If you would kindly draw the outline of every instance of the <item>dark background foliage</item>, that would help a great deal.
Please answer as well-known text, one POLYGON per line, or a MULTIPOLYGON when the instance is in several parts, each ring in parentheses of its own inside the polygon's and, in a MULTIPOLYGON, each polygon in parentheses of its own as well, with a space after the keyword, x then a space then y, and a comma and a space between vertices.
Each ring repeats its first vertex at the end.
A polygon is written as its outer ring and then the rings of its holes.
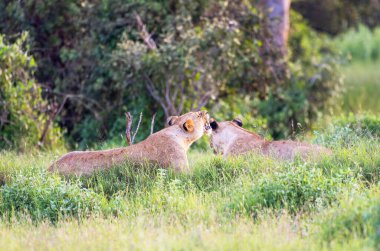
POLYGON ((373 28, 379 25, 380 21, 380 0, 322 0, 318 1, 306 0, 298 0, 291 4, 293 8, 305 17, 313 28, 319 31, 335 35, 344 31, 352 27, 356 27, 360 24, 364 24, 369 27, 373 28))
MULTIPOLYGON (((302 15, 292 11, 288 59, 282 60, 277 49, 263 46, 263 39, 268 35, 263 20, 263 15, 253 2, 236 1, 164 1, 142 0, 135 1, 105 0, 86 1, 56 0, 41 1, 37 0, 11 1, 5 0, 0 3, 0 33, 4 34, 8 44, 15 43, 24 30, 28 32, 27 49, 38 64, 34 76, 42 92, 43 102, 48 102, 47 116, 54 115, 58 107, 63 106, 54 119, 63 130, 71 146, 83 148, 107 139, 118 139, 124 130, 125 122, 124 112, 129 111, 136 115, 143 111, 143 119, 137 142, 149 134, 150 117, 157 111, 156 130, 163 126, 164 117, 202 107, 213 111, 217 119, 228 119, 234 115, 265 117, 270 134, 275 138, 292 136, 298 124, 308 129, 328 103, 329 97, 338 93, 340 81, 336 71, 337 57, 332 46, 327 43, 325 37, 309 27, 302 16, 317 30, 333 34, 361 22, 373 25, 379 20, 374 8, 364 8, 360 0, 349 4, 358 8, 354 20, 345 12, 340 20, 351 20, 346 23, 336 23, 335 19, 323 18, 323 27, 318 26, 311 8, 304 6, 315 5, 312 1, 296 1, 293 5, 302 15), (155 51, 150 50, 143 41, 136 20, 136 13, 140 16, 157 47, 155 51), (233 112, 214 110, 222 102, 233 112), (168 84, 171 96, 170 102, 165 99, 165 89, 168 84), (249 100, 244 103, 237 100, 249 100)), ((340 13, 339 8, 345 1, 336 0, 317 10, 327 15, 330 11, 340 13)), ((376 1, 369 1, 376 5, 376 1)))

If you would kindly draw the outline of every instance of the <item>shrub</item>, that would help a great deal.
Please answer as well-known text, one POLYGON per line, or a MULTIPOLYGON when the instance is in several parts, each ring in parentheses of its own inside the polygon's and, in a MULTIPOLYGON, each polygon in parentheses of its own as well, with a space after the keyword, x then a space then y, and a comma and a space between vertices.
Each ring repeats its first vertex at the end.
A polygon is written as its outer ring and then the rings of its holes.
POLYGON ((37 84, 33 75, 36 65, 34 60, 22 46, 26 41, 27 35, 24 33, 15 43, 10 44, 5 41, 4 36, 0 35, 0 131, 0 149, 12 147, 20 149, 38 145, 49 146, 58 145, 60 133, 58 129, 49 119, 50 112, 47 102, 42 98, 41 89, 37 84))
POLYGON ((379 170, 380 160, 379 137, 378 132, 379 126, 378 122, 379 120, 376 116, 370 115, 356 116, 350 115, 348 116, 343 116, 337 119, 322 132, 315 132, 316 138, 314 139, 314 143, 324 145, 330 148, 334 151, 334 156, 331 158, 318 163, 317 166, 325 170, 326 174, 332 173, 340 170, 349 169, 366 182, 373 184, 376 184, 380 179, 380 168, 379 170))

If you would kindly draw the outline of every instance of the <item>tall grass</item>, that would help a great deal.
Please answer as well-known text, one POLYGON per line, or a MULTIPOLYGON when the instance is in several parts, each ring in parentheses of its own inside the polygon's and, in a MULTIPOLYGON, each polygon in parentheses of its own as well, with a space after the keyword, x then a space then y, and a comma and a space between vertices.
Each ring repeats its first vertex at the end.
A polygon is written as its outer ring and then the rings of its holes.
POLYGON ((367 26, 361 25, 355 29, 351 29, 337 37, 335 40, 336 47, 339 49, 346 58, 355 62, 360 61, 378 61, 380 58, 380 27, 370 30, 367 26))
POLYGON ((368 112, 374 114, 378 114, 380 110, 380 104, 379 100, 380 92, 380 61, 376 62, 359 62, 361 61, 344 66, 342 69, 344 77, 344 88, 341 103, 341 111, 349 113, 363 113, 368 112))
POLYGON ((0 246, 5 249, 195 249, 218 250, 222 249, 309 250, 338 249, 342 250, 375 249, 378 242, 377 231, 379 225, 376 212, 379 205, 378 196, 380 173, 380 139, 376 136, 379 128, 377 117, 366 117, 360 121, 344 118, 338 119, 332 127, 318 133, 314 141, 333 148, 335 154, 322 158, 317 162, 306 162, 299 160, 284 162, 254 154, 235 158, 226 159, 206 153, 192 152, 189 157, 193 171, 189 174, 178 174, 156 167, 124 165, 83 178, 66 179, 46 172, 46 168, 56 154, 52 153, 19 154, 8 152, 0 152, 0 173, 6 178, 0 189, 0 246))
POLYGON ((367 112, 377 114, 380 110, 380 102, 377 101, 380 94, 380 27, 379 27, 372 30, 362 25, 356 29, 352 29, 334 39, 335 47, 342 53, 343 57, 346 61, 342 68, 342 71, 344 78, 343 92, 342 99, 336 99, 337 107, 338 107, 337 112, 354 113, 360 113, 367 112))

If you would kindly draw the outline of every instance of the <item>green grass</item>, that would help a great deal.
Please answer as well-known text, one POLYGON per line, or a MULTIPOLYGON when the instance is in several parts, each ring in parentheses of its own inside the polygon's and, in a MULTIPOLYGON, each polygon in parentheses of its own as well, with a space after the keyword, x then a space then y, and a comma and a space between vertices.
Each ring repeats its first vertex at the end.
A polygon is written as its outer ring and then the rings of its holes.
POLYGON ((341 102, 337 100, 338 109, 338 113, 342 112, 349 113, 369 113, 378 114, 380 111, 380 101, 379 103, 380 87, 380 26, 371 30, 363 25, 361 25, 355 29, 351 29, 339 35, 332 40, 336 48, 341 54, 346 64, 342 66, 342 71, 344 79, 343 92, 343 97, 341 102))
POLYGON ((375 62, 355 62, 351 64, 344 66, 342 70, 344 77, 344 86, 342 102, 342 110, 346 112, 359 113, 367 112, 377 114, 380 112, 380 103, 379 99, 380 95, 380 61, 375 62))
POLYGON ((334 42, 337 48, 339 48, 343 56, 356 62, 360 61, 363 62, 378 61, 380 58, 380 27, 371 30, 367 27, 361 24, 358 28, 349 30, 335 38, 334 42))
POLYGON ((213 155, 209 152, 191 152, 189 156, 193 172, 182 176, 163 169, 125 165, 96 174, 91 177, 66 179, 46 172, 46 168, 61 152, 42 152, 26 153, 0 152, 0 172, 3 184, 0 189, 0 245, 2 249, 55 249, 59 250, 108 249, 127 249, 150 250, 162 249, 187 250, 324 250, 356 250, 360 249, 375 250, 380 242, 378 234, 380 229, 379 211, 380 203, 380 141, 377 132, 380 127, 378 117, 366 117, 358 122, 349 117, 336 120, 334 125, 320 132, 315 136, 314 141, 334 148, 334 154, 315 163, 305 163, 301 160, 285 163, 257 155, 226 159, 213 155))

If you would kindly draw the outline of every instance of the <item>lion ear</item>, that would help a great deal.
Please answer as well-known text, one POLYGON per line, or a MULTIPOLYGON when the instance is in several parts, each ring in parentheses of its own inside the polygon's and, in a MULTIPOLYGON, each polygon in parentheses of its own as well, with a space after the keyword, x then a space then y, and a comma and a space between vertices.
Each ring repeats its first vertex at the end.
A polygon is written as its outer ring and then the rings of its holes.
POLYGON ((218 124, 214 118, 211 118, 210 121, 210 125, 212 129, 212 130, 216 130, 218 128, 218 124))
POLYGON ((185 123, 183 125, 184 130, 191 133, 192 132, 194 131, 194 123, 192 119, 187 119, 185 123))
POLYGON ((171 116, 169 117, 168 117, 166 122, 168 123, 165 123, 169 126, 173 125, 178 118, 178 116, 171 116))
POLYGON ((243 125, 242 120, 239 118, 235 118, 232 122, 239 126, 240 127, 244 126, 243 125))

